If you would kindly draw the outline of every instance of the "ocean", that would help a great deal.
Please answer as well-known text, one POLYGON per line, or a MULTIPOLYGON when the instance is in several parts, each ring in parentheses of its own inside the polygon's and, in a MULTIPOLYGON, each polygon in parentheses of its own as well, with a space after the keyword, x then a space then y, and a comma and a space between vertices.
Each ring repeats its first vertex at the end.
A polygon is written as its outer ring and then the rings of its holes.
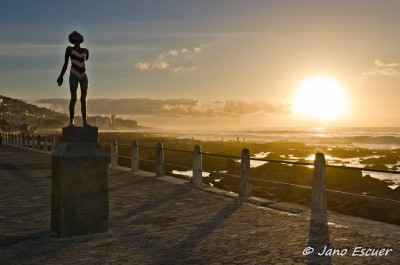
POLYGON ((173 132, 169 132, 165 130, 154 130, 154 133, 164 134, 181 138, 188 138, 192 137, 200 140, 217 141, 221 140, 234 141, 269 142, 280 141, 292 141, 312 144, 316 143, 330 145, 335 144, 339 146, 345 147, 390 150, 400 148, 400 127, 388 127, 384 128, 380 127, 350 128, 275 128, 239 130, 224 131, 202 130, 178 130, 173 132))

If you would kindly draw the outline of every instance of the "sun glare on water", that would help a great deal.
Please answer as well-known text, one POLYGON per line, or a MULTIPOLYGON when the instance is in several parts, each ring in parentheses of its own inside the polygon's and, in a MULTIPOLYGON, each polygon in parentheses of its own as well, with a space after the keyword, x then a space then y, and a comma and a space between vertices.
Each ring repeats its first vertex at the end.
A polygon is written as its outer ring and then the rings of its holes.
POLYGON ((292 108, 293 112, 299 115, 322 121, 329 121, 343 116, 346 112, 347 108, 347 99, 343 87, 335 80, 327 76, 317 76, 312 78, 308 79, 301 83, 298 87, 292 103, 292 108))

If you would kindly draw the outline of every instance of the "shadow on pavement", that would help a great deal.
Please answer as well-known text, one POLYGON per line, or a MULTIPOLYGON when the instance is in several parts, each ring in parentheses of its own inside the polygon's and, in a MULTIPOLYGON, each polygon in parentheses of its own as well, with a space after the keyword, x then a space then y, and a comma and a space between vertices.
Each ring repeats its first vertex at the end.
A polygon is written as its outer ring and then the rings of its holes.
MULTIPOLYGON (((244 202, 240 198, 234 200, 227 205, 219 211, 205 223, 198 226, 198 228, 177 244, 176 244, 166 251, 166 255, 170 256, 173 254, 183 257, 190 256, 192 252, 201 241, 208 237, 214 230, 242 206, 244 202)), ((162 257, 159 261, 163 261, 162 257)), ((216 248, 219 246, 215 246, 216 248)))
POLYGON ((319 213, 311 212, 310 226, 309 231, 309 238, 308 247, 310 251, 314 251, 310 254, 303 252, 303 255, 308 254, 307 258, 308 264, 331 264, 331 256, 325 256, 326 251, 324 250, 329 249, 330 245, 329 231, 328 222, 328 218, 326 213, 319 213))

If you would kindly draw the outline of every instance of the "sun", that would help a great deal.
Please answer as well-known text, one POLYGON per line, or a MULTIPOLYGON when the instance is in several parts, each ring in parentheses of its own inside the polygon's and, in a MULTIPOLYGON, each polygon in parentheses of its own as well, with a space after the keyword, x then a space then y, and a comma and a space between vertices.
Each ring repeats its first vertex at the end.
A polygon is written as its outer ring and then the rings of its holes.
POLYGON ((304 116, 321 121, 329 121, 341 117, 346 113, 347 107, 347 98, 342 85, 334 79, 328 76, 315 76, 304 81, 298 86, 292 102, 292 108, 293 112, 299 115, 304 116))

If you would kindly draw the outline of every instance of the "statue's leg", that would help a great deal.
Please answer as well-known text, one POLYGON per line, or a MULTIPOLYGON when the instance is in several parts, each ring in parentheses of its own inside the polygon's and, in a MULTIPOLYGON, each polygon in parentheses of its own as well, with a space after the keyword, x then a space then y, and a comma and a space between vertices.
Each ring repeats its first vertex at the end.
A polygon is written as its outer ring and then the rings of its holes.
POLYGON ((81 100, 80 98, 81 104, 81 109, 83 120, 83 125, 86 126, 90 126, 87 122, 87 99, 88 83, 88 79, 86 75, 80 80, 81 94, 81 100))
POLYGON ((71 73, 69 78, 70 88, 71 98, 69 106, 70 118, 70 126, 73 126, 74 122, 74 113, 75 105, 77 100, 77 96, 78 80, 76 76, 71 73))

